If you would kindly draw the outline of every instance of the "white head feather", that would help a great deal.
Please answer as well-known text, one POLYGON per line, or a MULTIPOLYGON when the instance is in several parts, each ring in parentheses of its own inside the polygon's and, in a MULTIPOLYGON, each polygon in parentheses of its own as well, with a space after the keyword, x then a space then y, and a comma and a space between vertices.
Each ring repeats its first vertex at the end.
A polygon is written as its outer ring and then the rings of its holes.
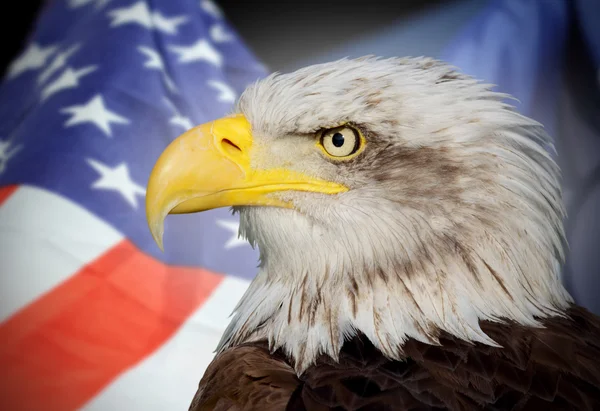
POLYGON ((252 159, 255 167, 284 166, 344 184, 351 190, 335 196, 303 192, 279 194, 296 208, 240 207, 241 233, 261 249, 260 271, 241 300, 218 350, 248 341, 266 339, 273 350, 281 348, 290 355, 299 374, 323 353, 336 359, 345 338, 362 331, 387 357, 401 359, 403 343, 410 338, 436 345, 440 330, 462 339, 496 345, 479 327, 479 320, 512 321, 537 327, 539 318, 560 314, 572 301, 560 282, 560 269, 564 256, 563 210, 558 167, 545 149, 552 143, 540 124, 519 114, 502 100, 507 97, 435 60, 424 58, 387 59, 365 58, 311 66, 286 75, 275 74, 246 89, 236 108, 250 120, 258 154, 252 159), (349 162, 331 162, 314 150, 314 131, 344 123, 353 123, 364 132, 367 142, 365 152, 349 162))

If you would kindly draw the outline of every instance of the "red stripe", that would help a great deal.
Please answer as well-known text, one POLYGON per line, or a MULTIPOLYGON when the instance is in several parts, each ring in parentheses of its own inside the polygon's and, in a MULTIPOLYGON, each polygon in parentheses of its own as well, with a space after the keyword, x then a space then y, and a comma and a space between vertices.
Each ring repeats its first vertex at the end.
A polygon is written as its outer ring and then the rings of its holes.
POLYGON ((125 240, 62 284, 32 303, 0 325, 0 409, 13 411, 26 410, 73 410, 79 408, 125 370, 139 362, 167 341, 190 315, 203 303, 221 281, 222 276, 200 269, 169 267, 142 253, 129 242, 125 240))
POLYGON ((0 187, 0 205, 1 205, 18 189, 18 185, 10 185, 12 186, 8 186, 0 187))

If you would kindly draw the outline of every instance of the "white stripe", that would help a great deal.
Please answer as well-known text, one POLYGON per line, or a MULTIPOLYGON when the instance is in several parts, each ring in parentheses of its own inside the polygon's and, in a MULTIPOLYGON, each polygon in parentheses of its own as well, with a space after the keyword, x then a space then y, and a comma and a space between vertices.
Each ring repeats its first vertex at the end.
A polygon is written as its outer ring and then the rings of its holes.
POLYGON ((0 322, 6 319, 20 309, 55 287, 121 241, 123 236, 109 225, 80 206, 63 197, 43 189, 26 186, 20 186, 0 207, 0 288, 2 295, 0 302, 0 322))
POLYGON ((213 358, 218 341, 228 322, 228 317, 249 284, 249 282, 231 277, 226 277, 205 303, 190 317, 173 337, 154 353, 138 365, 125 373, 82 408, 86 411, 125 410, 164 411, 162 410, 187 410, 197 388, 199 381, 208 365, 213 358))
POLYGON ((248 281, 236 277, 226 276, 216 289, 213 291, 202 307, 197 313, 195 317, 198 322, 204 326, 217 331, 221 334, 225 329, 229 322, 229 317, 235 307, 245 292, 249 285, 248 281))

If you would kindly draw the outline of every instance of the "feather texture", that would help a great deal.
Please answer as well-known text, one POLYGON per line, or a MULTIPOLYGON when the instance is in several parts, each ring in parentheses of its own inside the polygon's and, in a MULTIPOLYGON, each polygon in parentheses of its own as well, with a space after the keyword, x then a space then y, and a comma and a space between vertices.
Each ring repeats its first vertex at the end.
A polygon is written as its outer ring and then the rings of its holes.
POLYGON ((253 169, 285 168, 349 187, 347 192, 331 195, 290 190, 272 194, 294 208, 239 206, 240 233, 260 249, 260 270, 239 303, 216 351, 221 351, 249 341, 268 340, 270 350, 279 349, 294 358, 295 371, 300 374, 324 353, 335 359, 344 341, 361 332, 388 358, 400 360, 400 348, 408 338, 436 345, 435 330, 442 330, 456 338, 496 346, 496 342, 478 327, 480 322, 503 318, 523 325, 538 326, 537 320, 563 312, 573 301, 560 280, 565 244, 559 168, 546 150, 552 141, 539 123, 522 115, 504 101, 507 95, 491 91, 493 87, 463 74, 445 63, 426 58, 361 59, 341 60, 307 67, 288 74, 274 74, 245 89, 235 109, 250 122, 256 149, 250 157, 253 169), (319 130, 342 124, 353 125, 365 138, 364 150, 347 161, 331 161, 317 148, 319 130))
POLYGON ((217 410, 315 410, 456 410, 565 410, 590 411, 600 409, 600 319, 581 307, 572 306, 565 315, 544 319, 542 328, 535 328, 514 323, 482 322, 481 329, 503 347, 497 347, 464 341, 443 332, 439 335, 440 346, 432 345, 411 339, 403 346, 405 361, 390 361, 362 334, 344 343, 337 362, 324 354, 298 378, 292 365, 280 351, 270 354, 266 342, 247 343, 224 351, 214 359, 200 383, 200 388, 190 407, 190 411, 217 410))
POLYGON ((203 378, 190 410, 503 410, 600 410, 600 320, 573 303, 560 278, 565 246, 560 170, 546 149, 552 142, 539 123, 522 115, 503 101, 508 97, 438 61, 425 58, 387 59, 366 58, 331 62, 260 80, 242 94, 235 110, 249 120, 254 140, 250 163, 254 169, 288 169, 344 185, 349 191, 335 195, 290 190, 272 194, 293 208, 241 206, 234 209, 240 213, 240 233, 262 251, 259 272, 240 301, 218 347, 217 355, 203 378), (347 161, 332 161, 319 153, 317 131, 342 124, 354 127, 365 137, 364 150, 347 161))

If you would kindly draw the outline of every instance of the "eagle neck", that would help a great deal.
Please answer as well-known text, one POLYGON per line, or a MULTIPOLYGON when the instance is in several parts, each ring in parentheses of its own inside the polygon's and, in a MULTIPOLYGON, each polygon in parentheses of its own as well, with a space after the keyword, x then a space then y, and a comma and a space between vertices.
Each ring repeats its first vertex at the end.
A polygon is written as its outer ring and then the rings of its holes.
POLYGON ((510 304, 505 290, 496 283, 493 276, 481 277, 479 282, 465 280, 473 277, 471 272, 463 278, 457 270, 453 276, 441 275, 450 269, 445 266, 433 271, 414 271, 410 277, 390 268, 375 267, 358 271, 334 270, 326 266, 322 271, 304 271, 283 275, 281 270, 271 271, 263 266, 236 307, 235 313, 219 344, 218 351, 251 341, 267 341, 271 351, 282 350, 289 358, 299 375, 323 353, 337 360, 344 342, 361 332, 389 359, 404 359, 403 346, 409 338, 432 345, 440 345, 438 337, 442 331, 460 339, 498 347, 499 345, 480 328, 480 320, 511 321, 527 326, 540 327, 539 319, 561 314, 571 301, 567 294, 556 303, 546 302, 510 304))

